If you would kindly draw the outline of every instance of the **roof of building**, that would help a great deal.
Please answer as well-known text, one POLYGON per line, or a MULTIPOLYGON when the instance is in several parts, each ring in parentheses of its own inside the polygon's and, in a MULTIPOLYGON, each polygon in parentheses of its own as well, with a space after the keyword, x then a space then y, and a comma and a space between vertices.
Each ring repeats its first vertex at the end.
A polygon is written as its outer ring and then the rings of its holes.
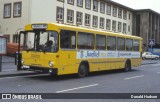
POLYGON ((139 12, 147 12, 154 13, 158 15, 160 15, 160 13, 157 12, 151 9, 137 9, 134 11, 139 12))
POLYGON ((113 1, 111 0, 101 0, 107 2, 108 3, 119 7, 123 7, 122 8, 135 12, 133 11, 138 12, 138 11, 141 12, 149 12, 154 13, 160 15, 160 13, 155 11, 151 9, 134 9, 121 4, 113 1))
POLYGON ((135 10, 131 8, 121 4, 113 1, 111 0, 101 0, 107 2, 108 3, 122 8, 132 11, 133 11, 135 10))

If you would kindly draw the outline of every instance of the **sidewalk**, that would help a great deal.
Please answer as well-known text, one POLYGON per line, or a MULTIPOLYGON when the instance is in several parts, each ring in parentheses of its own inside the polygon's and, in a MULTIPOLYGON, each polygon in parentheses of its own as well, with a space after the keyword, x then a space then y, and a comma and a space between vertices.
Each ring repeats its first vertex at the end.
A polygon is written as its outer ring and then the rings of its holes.
POLYGON ((160 60, 142 60, 142 65, 153 64, 155 64, 160 63, 160 60))
MULTIPOLYGON (((0 72, 0 78, 2 77, 6 77, 21 76, 30 75, 43 74, 39 72, 27 71, 17 71, 16 65, 14 65, 15 63, 14 62, 14 58, 12 57, 3 56, 2 62, 3 60, 2 67, 2 72, 0 72)), ((160 63, 160 60, 143 60, 142 63, 142 65, 153 64, 155 64, 160 63)))

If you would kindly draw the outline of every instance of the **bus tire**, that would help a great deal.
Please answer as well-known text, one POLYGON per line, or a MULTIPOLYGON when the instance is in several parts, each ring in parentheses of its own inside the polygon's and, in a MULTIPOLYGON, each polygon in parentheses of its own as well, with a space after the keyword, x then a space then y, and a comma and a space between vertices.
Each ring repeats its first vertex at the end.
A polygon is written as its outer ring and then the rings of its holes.
POLYGON ((78 77, 81 78, 86 77, 88 74, 88 69, 86 64, 80 64, 78 71, 78 77))
POLYGON ((127 60, 125 64, 124 72, 132 71, 131 70, 131 64, 130 60, 127 60))

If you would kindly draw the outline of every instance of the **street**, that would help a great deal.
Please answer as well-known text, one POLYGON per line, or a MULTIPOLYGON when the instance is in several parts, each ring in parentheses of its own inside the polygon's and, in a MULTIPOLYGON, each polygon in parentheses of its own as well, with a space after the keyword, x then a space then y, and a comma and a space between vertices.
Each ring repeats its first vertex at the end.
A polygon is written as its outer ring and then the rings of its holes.
MULTIPOLYGON (((6 77, 0 78, 0 92, 3 93, 159 93, 160 91, 160 87, 159 89, 160 83, 160 64, 158 63, 156 64, 142 65, 141 67, 135 68, 130 72, 114 71, 95 73, 93 73, 89 76, 85 78, 77 78, 77 77, 73 75, 65 76, 61 76, 57 78, 52 77, 49 75, 44 74, 36 75, 20 76, 10 77, 6 77)), ((158 100, 150 100, 147 102, 158 102, 158 100)), ((125 100, 124 100, 119 101, 122 102, 129 102, 125 100)), ((145 99, 144 101, 140 101, 142 102, 146 102, 145 99)), ((75 102, 73 101, 67 101, 70 102, 75 102)), ((129 101, 132 102, 133 102, 133 100, 129 101)), ((92 101, 87 101, 90 102, 94 102, 92 101)), ((113 101, 108 101, 111 102, 113 101)))

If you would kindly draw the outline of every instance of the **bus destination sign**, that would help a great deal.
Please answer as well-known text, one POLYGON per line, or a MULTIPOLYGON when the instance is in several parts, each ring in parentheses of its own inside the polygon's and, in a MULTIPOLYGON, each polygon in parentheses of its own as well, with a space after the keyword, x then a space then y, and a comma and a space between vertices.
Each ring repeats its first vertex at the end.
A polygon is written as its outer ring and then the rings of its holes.
POLYGON ((32 29, 47 29, 48 28, 47 24, 33 24, 32 27, 32 29))

